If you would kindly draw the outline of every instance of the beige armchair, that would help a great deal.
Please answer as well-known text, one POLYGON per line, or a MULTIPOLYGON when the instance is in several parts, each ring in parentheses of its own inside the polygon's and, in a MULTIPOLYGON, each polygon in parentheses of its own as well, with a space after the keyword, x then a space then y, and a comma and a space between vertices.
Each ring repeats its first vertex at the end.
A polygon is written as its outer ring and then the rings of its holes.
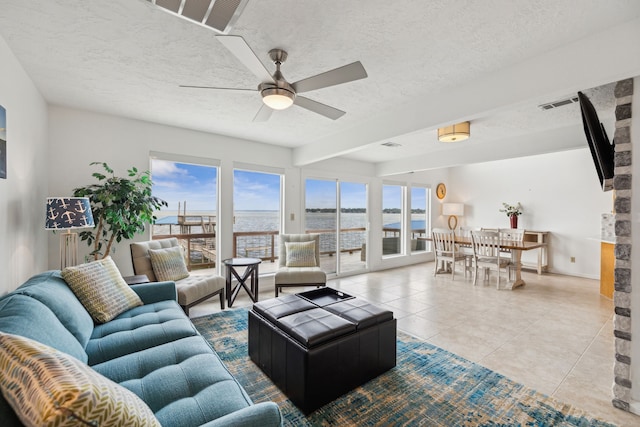
MULTIPOLYGON (((219 275, 213 274, 197 274, 189 273, 187 277, 179 280, 175 280, 179 306, 180 305, 188 316, 191 307, 207 300, 216 295, 219 295, 221 309, 224 309, 225 293, 225 279, 219 275)), ((135 275, 146 275, 152 282, 158 280, 154 271, 149 253, 149 249, 163 249, 175 247, 180 247, 177 238, 170 238, 141 242, 130 243, 131 255, 135 275)))
POLYGON ((320 269, 320 234, 281 234, 279 245, 278 270, 275 275, 275 296, 278 297, 279 293, 283 287, 312 286, 320 287, 326 285, 326 273, 320 269), (293 252, 291 246, 287 252, 287 243, 300 243, 303 242, 313 242, 313 254, 308 263, 293 262, 292 256, 293 252), (302 264, 307 264, 304 266, 297 266, 302 264))

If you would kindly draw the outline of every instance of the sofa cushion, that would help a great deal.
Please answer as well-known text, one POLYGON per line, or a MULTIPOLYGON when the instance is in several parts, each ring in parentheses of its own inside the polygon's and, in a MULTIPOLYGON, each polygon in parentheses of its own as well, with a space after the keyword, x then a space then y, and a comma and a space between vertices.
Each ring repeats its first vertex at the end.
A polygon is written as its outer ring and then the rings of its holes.
POLYGON ((252 404, 250 398, 202 337, 198 335, 181 339, 92 366, 95 370, 137 394, 147 403, 163 426, 199 425, 246 407, 252 404))
POLYGON ((142 305, 142 302, 136 293, 128 287, 112 259, 108 257, 101 260, 66 268, 61 273, 64 279, 94 320, 98 323, 106 323, 121 313, 134 307, 142 305))
POLYGON ((21 336, 0 333, 0 364, 3 368, 3 374, 0 378, 2 393, 25 425, 56 425, 147 426, 160 426, 159 422, 145 403, 133 393, 101 375, 76 359, 43 344, 21 336))
POLYGON ((175 246, 170 248, 156 249, 150 249, 148 251, 152 266, 156 279, 160 281, 176 281, 188 277, 189 275, 184 258, 184 254, 182 248, 179 246, 175 246))
POLYGON ((59 271, 49 271, 35 275, 13 292, 34 298, 46 305, 56 316, 69 332, 71 332, 84 348, 87 343, 93 331, 93 322, 92 318, 61 276, 59 271))
POLYGON ((89 365, 93 365, 181 338, 197 335, 195 328, 175 301, 164 301, 137 307, 123 313, 108 323, 97 325, 86 347, 89 365))
POLYGON ((306 242, 285 242, 286 250, 286 267, 316 267, 315 248, 316 241, 310 241, 306 242))
POLYGON ((64 326, 47 306, 30 296, 12 293, 6 296, 0 300, 0 331, 7 333, 24 336, 66 353, 85 363, 88 359, 83 346, 64 326))

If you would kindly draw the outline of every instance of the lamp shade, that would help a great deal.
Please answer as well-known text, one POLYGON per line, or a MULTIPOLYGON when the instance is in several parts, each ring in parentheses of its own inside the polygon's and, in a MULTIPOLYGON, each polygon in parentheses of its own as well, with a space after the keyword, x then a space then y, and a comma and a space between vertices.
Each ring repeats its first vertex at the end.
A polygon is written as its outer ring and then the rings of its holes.
POLYGON ((463 216, 464 214, 464 204, 460 203, 444 203, 442 206, 442 214, 444 215, 448 215, 463 216))
POLYGON ((438 140, 442 142, 453 142, 465 140, 470 137, 470 122, 467 121, 438 129, 438 140))
POLYGON ((45 228, 49 230, 81 228, 93 227, 94 223, 89 198, 57 197, 57 198, 47 198, 46 215, 46 221, 45 228))

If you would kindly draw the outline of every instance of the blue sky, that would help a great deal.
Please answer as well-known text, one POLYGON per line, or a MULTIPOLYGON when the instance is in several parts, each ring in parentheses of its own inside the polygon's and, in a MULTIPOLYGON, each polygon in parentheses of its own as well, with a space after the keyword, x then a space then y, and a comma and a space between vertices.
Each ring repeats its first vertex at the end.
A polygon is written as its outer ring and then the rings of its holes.
MULTIPOLYGON (((332 180, 323 180, 307 179, 305 183, 306 191, 306 208, 336 208, 336 181, 332 180)), ((359 183, 340 182, 341 200, 341 204, 343 208, 366 208, 366 185, 359 183)))
MULTIPOLYGON (((169 206, 165 209, 178 211, 178 202, 183 208, 185 200, 187 203, 187 213, 198 211, 215 211, 217 203, 217 168, 208 166, 196 165, 153 159, 152 166, 153 194, 168 202, 169 206)), ((234 170, 234 209, 239 210, 278 210, 280 197, 280 175, 234 170)))
POLYGON ((178 210, 178 202, 182 210, 185 200, 187 203, 187 213, 195 211, 215 211, 216 207, 217 177, 217 168, 205 166, 187 164, 161 160, 153 159, 152 166, 153 194, 168 202, 167 210, 178 210))
MULTIPOLYGON (((187 201, 187 213, 197 211, 215 211, 217 203, 217 168, 213 167, 153 159, 152 164, 153 194, 168 202, 167 210, 178 210, 178 202, 182 208, 184 202, 187 201)), ((234 169, 234 209, 239 210, 278 210, 280 201, 280 175, 234 169)), ((336 180, 327 180, 306 179, 306 208, 336 208, 336 180)), ((366 185, 361 183, 340 182, 341 202, 343 208, 366 208, 366 185)), ((401 187, 385 185, 383 189, 384 208, 401 208, 401 187)), ((425 192, 424 188, 412 188, 413 207, 423 208, 426 206, 425 192)))
POLYGON ((234 170, 234 210, 280 210, 280 175, 239 170, 234 170))
POLYGON ((402 187, 398 185, 383 185, 383 209, 398 208, 402 208, 402 187))
POLYGON ((426 209, 427 204, 426 203, 426 195, 427 193, 426 188, 418 187, 411 187, 411 201, 412 209, 426 209))

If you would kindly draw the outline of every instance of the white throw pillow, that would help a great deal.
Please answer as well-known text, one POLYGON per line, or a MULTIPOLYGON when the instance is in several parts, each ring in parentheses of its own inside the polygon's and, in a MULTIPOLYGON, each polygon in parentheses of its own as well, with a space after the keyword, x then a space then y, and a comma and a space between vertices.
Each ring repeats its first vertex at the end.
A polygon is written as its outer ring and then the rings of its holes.
POLYGON ((305 242, 285 242, 286 252, 286 267, 313 267, 317 266, 315 254, 315 241, 307 241, 305 242))
POLYGON ((101 260, 66 268, 61 273, 63 278, 94 320, 98 323, 106 323, 123 312, 137 306, 143 305, 141 299, 125 282, 112 259, 108 257, 101 260))
POLYGON ((183 279, 189 276, 189 272, 184 259, 182 248, 178 246, 161 249, 151 249, 148 251, 153 270, 157 280, 162 281, 175 281, 183 279))

